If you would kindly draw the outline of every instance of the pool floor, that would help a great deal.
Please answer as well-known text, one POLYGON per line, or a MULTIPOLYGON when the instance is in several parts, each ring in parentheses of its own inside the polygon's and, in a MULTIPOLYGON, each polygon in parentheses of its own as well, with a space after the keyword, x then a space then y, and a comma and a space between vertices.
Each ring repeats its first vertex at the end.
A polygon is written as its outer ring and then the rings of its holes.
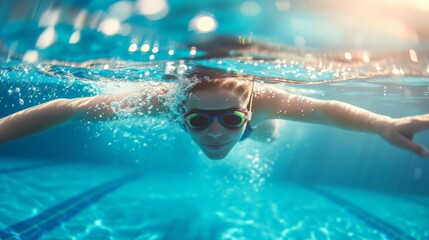
POLYGON ((0 159, 0 239, 216 239, 414 239, 429 239, 429 197, 408 195, 395 195, 358 189, 339 188, 330 186, 304 185, 293 183, 267 182, 256 190, 246 182, 225 180, 222 176, 206 178, 195 174, 179 175, 152 173, 142 169, 84 163, 41 161, 27 161, 19 159, 0 159))

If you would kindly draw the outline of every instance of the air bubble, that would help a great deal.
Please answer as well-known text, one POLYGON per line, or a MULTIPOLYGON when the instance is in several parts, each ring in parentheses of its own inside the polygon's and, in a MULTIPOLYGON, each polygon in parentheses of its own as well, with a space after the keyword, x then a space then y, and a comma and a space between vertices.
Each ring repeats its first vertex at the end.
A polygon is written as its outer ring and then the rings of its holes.
POLYGON ((177 69, 178 74, 184 74, 187 70, 188 69, 186 65, 182 64, 178 66, 178 71, 177 69))

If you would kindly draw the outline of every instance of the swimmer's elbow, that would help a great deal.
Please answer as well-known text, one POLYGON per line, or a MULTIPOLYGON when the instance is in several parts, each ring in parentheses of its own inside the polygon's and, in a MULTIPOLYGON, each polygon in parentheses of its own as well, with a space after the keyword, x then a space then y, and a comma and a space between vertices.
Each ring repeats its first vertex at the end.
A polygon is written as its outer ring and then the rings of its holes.
POLYGON ((67 107, 73 114, 70 120, 75 121, 103 121, 110 120, 116 118, 116 114, 110 105, 108 101, 102 101, 106 99, 100 99, 100 97, 86 97, 88 98, 70 99, 72 100, 66 99, 64 103, 68 106, 67 107))
POLYGON ((75 104, 78 99, 72 99, 60 98, 48 102, 44 104, 35 107, 36 111, 32 111, 35 113, 40 112, 39 116, 32 116, 40 118, 43 116, 45 117, 47 122, 49 121, 55 124, 58 124, 76 120, 82 117, 83 115, 82 109, 78 108, 75 104))

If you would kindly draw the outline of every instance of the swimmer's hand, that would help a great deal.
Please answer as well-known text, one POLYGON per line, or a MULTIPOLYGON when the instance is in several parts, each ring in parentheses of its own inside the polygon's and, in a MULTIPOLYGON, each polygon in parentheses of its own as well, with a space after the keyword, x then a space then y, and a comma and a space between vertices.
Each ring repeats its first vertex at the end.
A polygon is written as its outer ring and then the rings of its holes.
POLYGON ((429 129, 429 113, 424 115, 420 115, 401 118, 395 119, 390 118, 379 123, 378 128, 378 132, 385 140, 394 145, 403 148, 407 149, 413 152, 421 157, 425 158, 429 156, 429 152, 427 148, 420 144, 413 141, 413 138, 415 134, 424 130, 429 129))

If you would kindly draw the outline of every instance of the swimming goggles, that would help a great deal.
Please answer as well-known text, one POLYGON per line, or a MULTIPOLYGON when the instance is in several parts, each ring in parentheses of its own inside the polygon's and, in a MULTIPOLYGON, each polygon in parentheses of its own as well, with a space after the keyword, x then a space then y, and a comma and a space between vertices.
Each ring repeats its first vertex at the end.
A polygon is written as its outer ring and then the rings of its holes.
POLYGON ((250 119, 250 115, 248 111, 246 111, 239 109, 229 109, 227 110, 222 110, 204 111, 200 110, 194 111, 188 113, 184 113, 184 121, 187 126, 191 129, 196 130, 202 130, 206 128, 211 125, 214 119, 217 119, 222 126, 226 128, 232 129, 241 127, 250 119))

